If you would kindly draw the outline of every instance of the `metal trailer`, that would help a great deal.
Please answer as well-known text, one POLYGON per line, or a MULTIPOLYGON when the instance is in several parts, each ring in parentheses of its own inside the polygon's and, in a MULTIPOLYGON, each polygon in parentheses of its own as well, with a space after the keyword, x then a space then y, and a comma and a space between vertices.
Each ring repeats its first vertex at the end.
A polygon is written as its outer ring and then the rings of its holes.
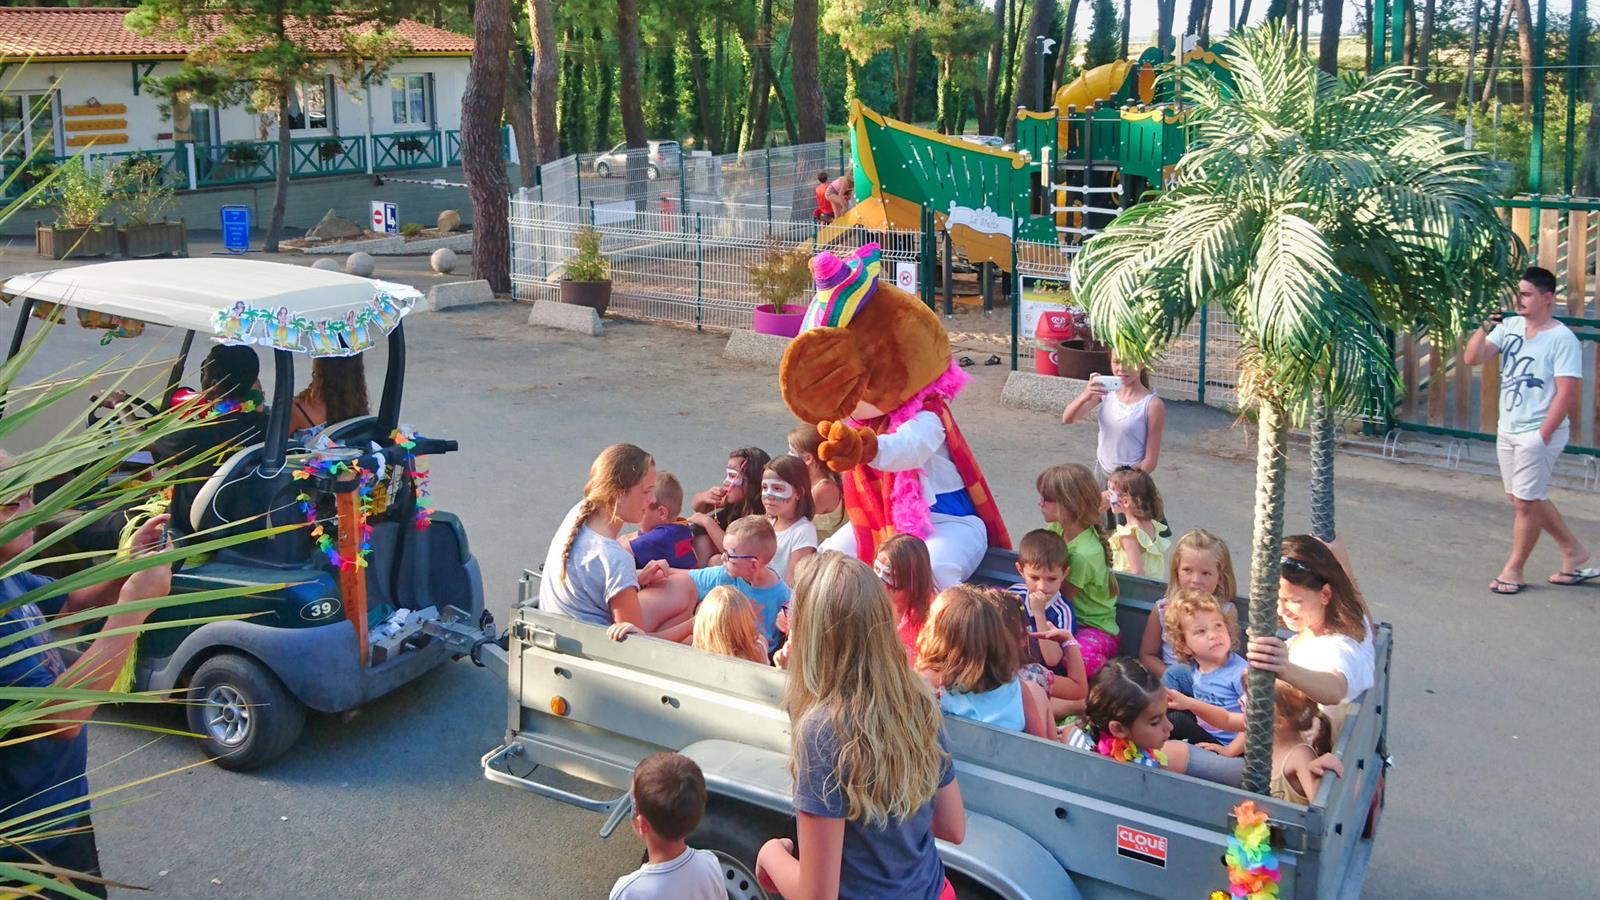
MULTIPOLYGON (((1234 825, 1232 809, 1250 798, 1268 812, 1285 898, 1357 897, 1364 878, 1384 795, 1391 626, 1376 628, 1377 682, 1348 717, 1335 748, 1347 768, 1344 778, 1325 778, 1311 806, 1303 807, 1182 775, 1120 764, 1046 740, 947 716, 945 726, 968 814, 964 843, 938 845, 959 895, 1012 898, 1193 897, 1227 885, 1222 856, 1234 825)), ((732 897, 766 897, 753 878, 754 854, 769 836, 793 836, 788 718, 781 708, 785 672, 652 639, 608 640, 604 629, 529 608, 538 575, 528 572, 521 583, 521 603, 505 636, 447 621, 432 628, 456 650, 506 667, 509 722, 505 742, 482 756, 484 777, 607 816, 599 834, 606 838, 632 812, 628 792, 632 769, 646 754, 672 749, 694 758, 704 771, 710 797, 706 817, 689 843, 720 856, 732 897)), ((1124 652, 1135 651, 1152 604, 1165 587, 1159 582, 1120 575, 1119 621, 1124 652)), ((991 552, 974 581, 1010 583, 1012 555, 991 552)))

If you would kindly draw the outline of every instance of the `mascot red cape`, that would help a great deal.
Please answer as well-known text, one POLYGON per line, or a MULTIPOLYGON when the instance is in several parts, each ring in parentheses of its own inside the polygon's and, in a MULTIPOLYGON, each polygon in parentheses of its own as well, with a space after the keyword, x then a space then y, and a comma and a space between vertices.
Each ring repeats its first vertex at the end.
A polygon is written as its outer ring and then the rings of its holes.
POLYGON ((947 334, 935 314, 912 296, 879 279, 879 245, 869 243, 846 260, 824 251, 812 261, 817 295, 808 308, 801 333, 789 346, 780 365, 780 388, 787 406, 803 421, 816 424, 823 439, 818 458, 842 477, 848 523, 823 544, 871 563, 881 542, 897 532, 916 535, 927 541, 937 590, 970 578, 989 547, 1010 548, 1010 540, 984 477, 948 406, 971 379, 952 359, 947 334))

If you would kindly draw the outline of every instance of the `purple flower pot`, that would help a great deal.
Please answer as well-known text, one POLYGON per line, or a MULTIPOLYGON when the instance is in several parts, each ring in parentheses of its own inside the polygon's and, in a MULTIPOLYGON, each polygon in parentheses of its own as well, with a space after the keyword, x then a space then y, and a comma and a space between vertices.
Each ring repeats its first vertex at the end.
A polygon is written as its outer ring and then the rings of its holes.
POLYGON ((757 333, 793 338, 798 335, 805 313, 805 307, 801 305, 786 306, 783 313, 774 312, 772 305, 761 305, 754 308, 752 315, 753 321, 753 330, 757 333))

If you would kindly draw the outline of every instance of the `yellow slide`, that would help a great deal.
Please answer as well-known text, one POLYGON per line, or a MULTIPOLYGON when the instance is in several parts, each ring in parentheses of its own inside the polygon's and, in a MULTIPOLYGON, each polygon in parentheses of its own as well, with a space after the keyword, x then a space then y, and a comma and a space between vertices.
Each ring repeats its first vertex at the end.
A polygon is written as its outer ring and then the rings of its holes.
MULTIPOLYGON (((1126 60, 1118 60, 1084 72, 1075 80, 1059 88, 1054 97, 1055 108, 1064 114, 1070 106, 1079 111, 1085 111, 1096 102, 1108 100, 1122 87, 1130 71, 1135 68, 1136 63, 1126 60)), ((1152 98, 1145 95, 1144 85, 1140 85, 1141 100, 1146 103, 1152 102, 1152 98)))

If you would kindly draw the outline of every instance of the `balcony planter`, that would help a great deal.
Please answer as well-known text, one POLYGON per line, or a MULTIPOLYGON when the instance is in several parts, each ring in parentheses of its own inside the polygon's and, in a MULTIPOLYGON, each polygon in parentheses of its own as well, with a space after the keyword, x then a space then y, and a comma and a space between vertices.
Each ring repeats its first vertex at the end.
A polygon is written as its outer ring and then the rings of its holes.
POLYGON ((757 333, 792 338, 798 336, 805 314, 805 306, 787 305, 782 312, 775 311, 774 305, 764 304, 755 307, 752 312, 752 328, 757 333))
POLYGON ((331 160, 343 154, 344 150, 342 142, 337 139, 328 139, 318 143, 318 154, 322 160, 331 160))
POLYGON ((140 258, 166 256, 188 256, 185 222, 181 219, 177 221, 168 221, 120 226, 116 229, 118 247, 122 256, 129 258, 140 258))
POLYGON ((115 254, 118 248, 117 236, 113 224, 100 224, 84 227, 63 227, 41 224, 36 227, 36 247, 38 255, 51 259, 82 258, 107 256, 115 254))

